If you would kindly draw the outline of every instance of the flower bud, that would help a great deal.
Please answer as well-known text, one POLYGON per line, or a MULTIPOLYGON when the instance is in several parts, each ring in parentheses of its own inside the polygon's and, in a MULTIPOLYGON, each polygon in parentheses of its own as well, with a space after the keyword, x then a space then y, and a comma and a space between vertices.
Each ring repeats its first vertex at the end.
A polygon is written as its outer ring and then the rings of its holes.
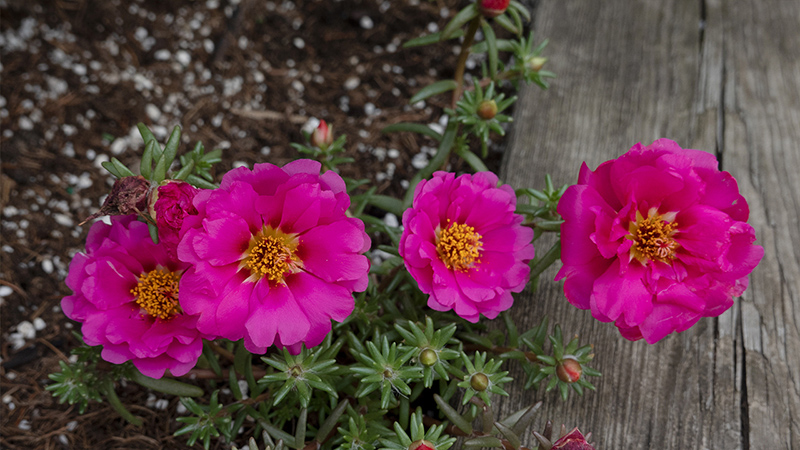
POLYGON ((323 120, 321 120, 317 128, 313 132, 310 139, 311 144, 325 151, 333 142, 332 126, 329 127, 327 123, 323 120))
POLYGON ((436 446, 432 442, 425 440, 417 440, 408 446, 408 450, 436 450, 436 446))
POLYGON ((430 348, 426 348, 420 353, 419 360, 423 365, 429 367, 435 365, 438 360, 438 356, 436 352, 430 348))
POLYGON ((187 215, 198 214, 192 202, 194 197, 199 190, 187 182, 176 180, 168 180, 163 184, 152 190, 149 201, 148 211, 152 219, 154 219, 158 228, 159 240, 166 246, 168 253, 175 254, 179 240, 179 235, 184 219, 187 215))
POLYGON ((483 120, 489 120, 495 117, 498 110, 496 102, 493 100, 483 100, 479 105, 477 111, 478 116, 483 120))
POLYGON ((489 386, 490 382, 488 377, 483 373, 478 372, 472 375, 470 379, 470 386, 476 391, 482 392, 486 390, 489 386))
POLYGON ((569 432, 553 443, 552 450, 595 450, 593 446, 588 443, 582 433, 576 428, 569 432))
POLYGON ((480 10, 484 17, 488 18, 492 18, 503 14, 506 10, 509 4, 510 0, 480 0, 480 10))
POLYGON ((116 180, 112 188, 111 192, 106 198, 100 210, 93 214, 82 222, 81 225, 93 219, 107 215, 124 215, 144 213, 147 207, 148 192, 150 189, 150 184, 148 180, 141 176, 128 176, 116 180))
POLYGON ((540 71, 543 67, 547 60, 547 58, 543 57, 533 57, 528 60, 528 68, 533 71, 536 72, 540 71))
POLYGON ((568 383, 574 383, 580 379, 582 372, 581 364, 577 360, 567 357, 556 366, 556 374, 561 381, 568 383))

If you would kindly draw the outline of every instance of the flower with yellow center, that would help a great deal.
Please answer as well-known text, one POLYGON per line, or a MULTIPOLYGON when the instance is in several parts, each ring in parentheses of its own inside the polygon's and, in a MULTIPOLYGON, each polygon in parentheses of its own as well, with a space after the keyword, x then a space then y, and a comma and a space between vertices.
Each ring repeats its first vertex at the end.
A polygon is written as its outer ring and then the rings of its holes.
POLYGON ((482 236, 478 233, 476 233, 474 227, 465 224, 457 223, 452 223, 448 218, 447 225, 444 229, 438 229, 436 246, 438 255, 448 269, 454 269, 460 271, 465 271, 473 267, 476 263, 480 262, 479 258, 483 244, 481 240, 482 236))
POLYGON ((642 265, 646 265, 648 260, 669 263, 675 258, 675 253, 679 246, 673 237, 677 232, 676 212, 658 214, 657 208, 650 208, 646 218, 638 210, 636 214, 636 221, 629 224, 629 233, 626 237, 634 242, 630 250, 630 260, 637 259, 642 265))
POLYGON ((181 274, 160 268, 141 274, 138 278, 138 283, 130 292, 134 295, 136 304, 140 306, 142 313, 161 320, 167 320, 178 314, 182 313, 178 300, 178 295, 180 275, 181 274))
POLYGON ((251 273, 247 280, 255 282, 265 277, 274 284, 285 284, 285 275, 301 270, 302 264, 296 254, 299 240, 297 235, 285 233, 269 226, 264 226, 261 231, 255 234, 250 240, 248 248, 240 264, 240 268, 247 267, 251 273))

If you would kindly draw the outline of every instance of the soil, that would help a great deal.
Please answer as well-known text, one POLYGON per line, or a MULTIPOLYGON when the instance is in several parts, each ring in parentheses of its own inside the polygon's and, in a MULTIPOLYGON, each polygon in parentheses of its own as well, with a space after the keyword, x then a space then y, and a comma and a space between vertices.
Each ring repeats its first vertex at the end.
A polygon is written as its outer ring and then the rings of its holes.
MULTIPOLYGON (((379 194, 400 195, 415 172, 433 153, 434 142, 406 133, 382 134, 381 128, 397 122, 436 123, 449 99, 443 96, 411 106, 407 101, 420 87, 452 75, 458 42, 402 50, 402 42, 442 27, 466 1, 449 0, 295 0, 291 1, 223 0, 184 1, 60 0, 48 1, 0 0, 1 147, 0 198, 2 209, 0 267, 0 347, 2 392, 0 447, 8 449, 61 448, 185 448, 186 437, 172 437, 179 424, 173 419, 180 414, 177 398, 156 395, 132 383, 117 388, 123 403, 146 422, 142 428, 129 425, 106 404, 92 403, 82 416, 75 407, 60 404, 43 388, 77 342, 70 332, 79 329, 60 312, 60 298, 71 293, 64 283, 71 257, 83 248, 88 228, 77 224, 97 210, 114 179, 99 165, 114 156, 135 169, 142 150, 136 122, 145 122, 163 142, 174 125, 182 126, 184 151, 200 140, 209 148, 223 148, 224 161, 216 169, 217 178, 235 165, 269 162, 280 165, 298 157, 290 142, 303 142, 302 127, 313 127, 320 118, 332 125, 336 135, 347 134, 347 154, 356 162, 340 167, 343 177, 371 179, 379 194)), ((498 149, 493 150, 492 161, 498 161, 498 149)), ((211 448, 226 448, 219 440, 211 448)), ((451 170, 464 169, 455 162, 451 170)))

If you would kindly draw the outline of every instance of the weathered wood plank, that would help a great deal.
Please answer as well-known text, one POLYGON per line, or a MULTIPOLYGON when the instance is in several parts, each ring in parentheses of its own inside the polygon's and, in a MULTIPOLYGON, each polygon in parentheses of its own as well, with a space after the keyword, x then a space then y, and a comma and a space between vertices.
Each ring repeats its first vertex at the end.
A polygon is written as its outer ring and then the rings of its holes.
MULTIPOLYGON (((611 324, 602 324, 568 304, 558 283, 545 281, 555 270, 544 275, 539 293, 522 295, 514 312, 527 325, 536 324, 543 313, 564 324, 566 333, 578 332, 597 345, 596 365, 605 375, 596 392, 560 405, 555 394, 547 395, 542 417, 594 432, 600 448, 796 448, 800 443, 798 429, 800 342, 798 335, 800 260, 797 247, 785 243, 798 241, 799 178, 793 173, 800 164, 800 106, 799 3, 696 1, 564 1, 539 3, 535 27, 539 38, 551 38, 549 67, 560 76, 547 93, 526 89, 518 106, 503 178, 515 186, 541 186, 545 173, 551 173, 557 182, 574 182, 581 161, 593 168, 606 159, 617 157, 635 143, 667 136, 685 146, 718 153, 723 169, 733 172, 751 205, 751 220, 768 254, 751 279, 751 287, 744 299, 718 319, 705 319, 692 329, 652 346, 624 341, 611 324)), ((515 391, 502 408, 511 411, 543 395, 515 391)))
POLYGON ((748 441, 751 448, 800 448, 800 297, 800 215, 800 64, 800 1, 765 1, 725 2, 721 9, 724 25, 724 57, 725 65, 723 166, 739 180, 740 189, 750 202, 751 212, 750 221, 766 251, 764 259, 751 278, 751 285, 741 304, 747 413, 749 426, 748 441))

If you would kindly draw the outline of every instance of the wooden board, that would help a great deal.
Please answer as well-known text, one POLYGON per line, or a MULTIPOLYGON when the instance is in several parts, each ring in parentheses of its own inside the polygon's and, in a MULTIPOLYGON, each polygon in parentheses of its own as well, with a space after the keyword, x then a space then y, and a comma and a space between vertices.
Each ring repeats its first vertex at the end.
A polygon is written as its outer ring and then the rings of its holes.
POLYGON ((539 399, 546 401, 538 422, 548 419, 593 432, 598 449, 800 449, 800 2, 784 0, 699 1, 691 0, 541 0, 535 10, 534 28, 538 39, 550 38, 547 68, 559 74, 547 93, 533 87, 524 90, 518 103, 502 178, 515 187, 541 187, 548 172, 558 184, 574 183, 583 160, 593 169, 605 160, 618 157, 638 141, 646 144, 665 136, 684 146, 716 153, 723 169, 733 173, 750 204, 751 220, 766 256, 750 278, 750 288, 732 308, 717 319, 704 319, 691 329, 653 345, 623 340, 612 324, 601 323, 567 303, 561 284, 552 281, 557 267, 544 274, 539 291, 520 294, 513 310, 522 327, 534 326, 544 314, 563 325, 566 335, 579 334, 597 347, 594 366, 604 373, 594 393, 561 402, 556 393, 513 391, 511 397, 500 402, 504 411, 516 410, 539 399))

